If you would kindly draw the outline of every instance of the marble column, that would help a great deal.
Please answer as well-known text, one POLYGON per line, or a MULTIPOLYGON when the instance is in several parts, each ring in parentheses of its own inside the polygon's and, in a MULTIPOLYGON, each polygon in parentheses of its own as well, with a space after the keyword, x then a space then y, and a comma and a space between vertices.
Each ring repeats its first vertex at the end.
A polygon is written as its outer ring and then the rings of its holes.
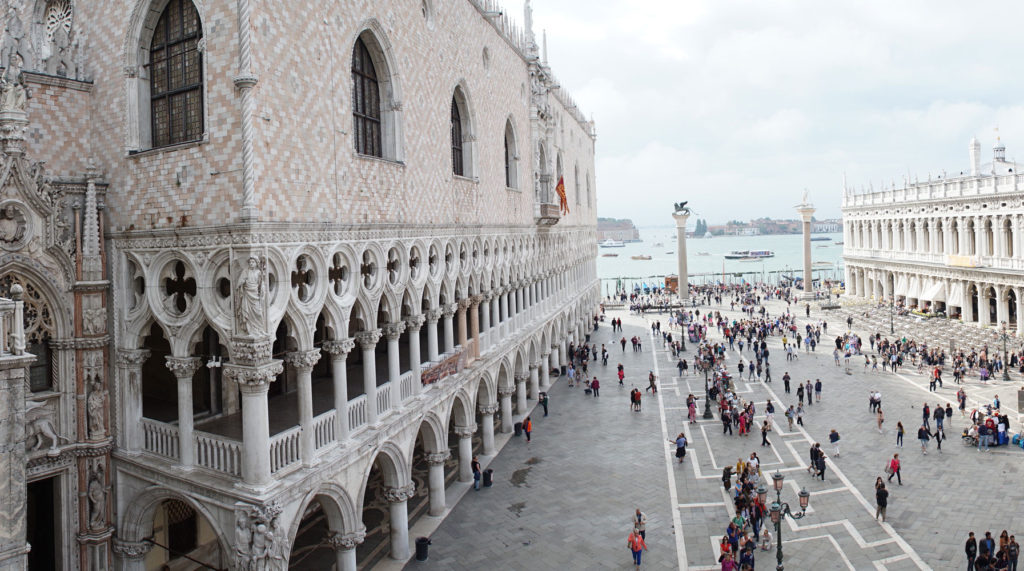
POLYGON ((483 345, 482 350, 490 347, 493 343, 493 335, 491 329, 490 317, 491 309, 491 297, 490 293, 484 293, 481 297, 480 324, 480 330, 486 334, 487 340, 483 345))
POLYGON ((516 396, 518 412, 518 415, 525 416, 527 407, 527 388, 526 383, 529 378, 529 373, 519 373, 514 376, 514 378, 516 385, 516 396))
POLYGON ((444 333, 444 353, 453 353, 455 344, 454 335, 453 317, 455 316, 457 308, 457 304, 446 304, 442 309, 444 333))
POLYGON ((501 325, 502 337, 508 337, 509 330, 508 327, 509 309, 508 302, 508 288, 506 287, 500 290, 499 300, 500 316, 499 320, 501 325))
POLYGON ((235 381, 241 393, 243 421, 242 472, 244 484, 253 488, 261 488, 270 482, 271 474, 269 422, 267 395, 270 385, 284 369, 281 360, 273 360, 257 366, 241 365, 226 363, 223 367, 225 377, 235 381))
POLYGON ((129 541, 114 537, 112 543, 112 550, 114 554, 114 569, 118 571, 145 571, 145 558, 154 545, 147 541, 129 541))
POLYGON ((472 481, 472 437, 478 427, 474 426, 455 426, 453 432, 458 438, 459 463, 458 478, 459 482, 468 482, 472 481))
POLYGON ((375 427, 378 423, 376 361, 375 348, 381 337, 381 329, 357 332, 354 337, 362 352, 363 378, 364 392, 366 396, 367 425, 375 427))
POLYGON ((978 282, 976 285, 978 293, 978 322, 982 325, 987 325, 991 324, 991 317, 989 299, 987 295, 987 285, 978 282))
MULTIPOLYGON (((29 366, 35 362, 35 356, 24 351, 23 304, 19 285, 15 284, 11 288, 11 297, 16 300, 17 306, 14 311, 4 309, 5 330, 13 324, 12 331, 8 331, 12 354, 5 354, 0 360, 0 492, 0 569, 14 571, 27 569, 27 557, 30 547, 27 542, 27 472, 25 395, 27 387, 26 374, 29 366)), ((56 450, 61 442, 53 442, 51 446, 52 458, 57 456, 56 450)), ((53 517, 42 514, 38 515, 43 518, 53 517)))
POLYGON ((334 392, 334 407, 336 412, 335 429, 336 441, 341 442, 347 440, 350 434, 348 411, 347 372, 347 356, 355 345, 354 339, 349 339, 324 341, 321 349, 331 355, 333 394, 334 392))
POLYGON ((400 487, 387 488, 384 495, 385 501, 389 504, 390 526, 390 557, 396 560, 403 561, 409 558, 410 554, 409 545, 409 531, 407 501, 414 496, 415 486, 412 482, 400 487))
POLYGON ((405 329, 405 325, 404 321, 401 321, 385 325, 381 329, 382 334, 386 338, 387 343, 388 380, 391 385, 392 400, 397 402, 401 400, 400 393, 400 377, 401 377, 399 340, 405 329))
POLYGON ((120 426, 121 430, 119 445, 121 451, 131 454, 138 454, 144 446, 141 427, 142 411, 142 366, 150 355, 150 351, 143 349, 118 349, 116 359, 117 365, 120 371, 123 384, 122 397, 119 403, 121 411, 120 418, 120 426))
POLYGON ((500 294, 500 289, 492 291, 490 295, 491 320, 489 326, 492 330, 490 334, 490 341, 492 345, 496 345, 504 335, 501 331, 500 294))
POLYGON ((814 290, 812 272, 811 241, 811 219, 816 209, 810 204, 805 196, 803 202, 799 205, 796 208, 801 217, 802 222, 803 244, 803 269, 804 291, 802 298, 806 300, 814 299, 814 290))
MULTIPOLYGON (((963 294, 962 315, 962 321, 965 323, 969 323, 974 321, 973 297, 972 298, 970 287, 972 283, 965 281, 962 282, 963 294)), ((980 298, 979 300, 979 306, 980 304, 980 298)))
POLYGON ((179 447, 179 465, 182 469, 190 470, 195 464, 193 420, 194 422, 192 385, 194 374, 203 365, 198 357, 182 357, 166 356, 166 365, 177 380, 177 396, 179 447))
POLYGON ((468 358, 472 353, 469 349, 468 325, 467 314, 471 305, 471 299, 465 298, 458 301, 456 310, 458 327, 458 344, 466 353, 468 358))
POLYGON ((357 562, 356 551, 357 547, 363 543, 365 538, 365 531, 340 533, 335 532, 331 533, 327 539, 327 544, 335 550, 336 558, 336 569, 339 571, 357 571, 357 562))
POLYGON ((686 225, 690 214, 688 210, 680 210, 673 213, 673 217, 676 221, 677 235, 677 246, 676 250, 677 254, 678 288, 677 295, 679 300, 684 303, 688 301, 688 276, 687 261, 686 238, 686 225))
POLYGON ((1006 286, 1000 285, 995 285, 997 316, 997 321, 996 325, 1000 326, 1005 322, 1009 328, 1008 318, 1008 296, 1006 286))
POLYGON ((446 493, 444 467, 446 462, 450 457, 450 451, 446 450, 442 452, 425 454, 428 465, 429 509, 429 515, 434 516, 439 516, 443 515, 446 509, 446 493))
POLYGON ((546 391, 550 385, 549 371, 550 365, 550 351, 541 353, 541 360, 539 364, 539 385, 540 391, 546 391))
POLYGON ((469 330, 470 336, 473 340, 473 356, 478 358, 480 354, 481 339, 480 338, 479 307, 482 300, 482 296, 477 295, 470 298, 469 313, 470 317, 469 330))
POLYGON ((563 339, 560 343, 558 348, 559 352, 559 366, 564 367, 569 365, 568 357, 568 339, 563 339))
POLYGON ((498 392, 500 404, 501 416, 501 424, 500 431, 503 433, 511 433, 513 428, 512 405, 511 397, 514 392, 514 388, 499 388, 498 392))
POLYGON ((437 324, 441 316, 441 310, 437 309, 432 309, 425 313, 427 329, 427 345, 428 361, 433 363, 439 360, 437 324))
POLYGON ((415 315, 406 320, 406 329, 408 333, 409 343, 409 354, 411 369, 414 381, 413 386, 414 394, 419 394, 422 389, 422 374, 421 341, 420 330, 425 321, 424 315, 415 315))
POLYGON ((494 414, 498 409, 498 404, 493 404, 479 405, 478 410, 481 417, 481 430, 483 450, 483 454, 488 456, 495 455, 496 451, 494 437, 494 414))
MULTIPOLYGON (((550 367, 556 370, 560 368, 560 358, 561 348, 560 344, 553 344, 551 347, 551 352, 550 356, 551 358, 550 367)), ((556 381, 560 374, 556 374, 555 379, 556 381)))
POLYGON ((1015 287, 1014 290, 1015 294, 1016 312, 1016 329, 1018 337, 1024 336, 1024 313, 1022 305, 1022 295, 1024 295, 1024 287, 1015 287))
POLYGON ((296 395, 298 403, 299 422, 301 429, 299 436, 300 457, 304 467, 310 467, 314 464, 316 448, 315 433, 313 423, 312 370, 320 358, 321 349, 316 348, 309 350, 301 350, 287 353, 284 361, 296 371, 297 388, 296 395))
POLYGON ((532 400, 537 400, 539 396, 539 374, 540 362, 529 365, 529 375, 528 398, 532 400))

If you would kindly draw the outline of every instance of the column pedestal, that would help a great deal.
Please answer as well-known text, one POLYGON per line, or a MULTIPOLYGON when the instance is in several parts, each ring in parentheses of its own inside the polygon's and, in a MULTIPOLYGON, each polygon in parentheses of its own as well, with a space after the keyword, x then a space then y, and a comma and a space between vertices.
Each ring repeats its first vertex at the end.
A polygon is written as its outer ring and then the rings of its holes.
POLYGON ((803 241, 803 271, 804 291, 802 299, 807 300, 814 299, 814 290, 812 272, 811 245, 811 230, 812 216, 816 209, 808 202, 805 194, 803 202, 799 205, 796 208, 802 219, 803 241))

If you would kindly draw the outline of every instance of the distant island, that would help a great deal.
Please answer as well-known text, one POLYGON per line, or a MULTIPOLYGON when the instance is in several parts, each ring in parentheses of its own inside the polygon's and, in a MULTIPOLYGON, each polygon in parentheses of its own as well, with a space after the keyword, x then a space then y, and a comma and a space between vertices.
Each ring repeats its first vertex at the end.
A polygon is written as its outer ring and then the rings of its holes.
POLYGON ((610 239, 625 242, 633 242, 640 241, 639 231, 631 219, 604 218, 600 217, 597 220, 597 240, 601 241, 610 239))
MULTIPOLYGON (((733 220, 721 225, 707 225, 707 221, 697 220, 698 228, 692 236, 701 237, 708 233, 714 236, 734 235, 749 236, 764 235, 797 234, 802 233, 801 221, 796 219, 786 219, 776 220, 764 217, 745 222, 733 220)), ((817 220, 812 217, 812 233, 837 233, 842 232, 842 219, 817 220)))

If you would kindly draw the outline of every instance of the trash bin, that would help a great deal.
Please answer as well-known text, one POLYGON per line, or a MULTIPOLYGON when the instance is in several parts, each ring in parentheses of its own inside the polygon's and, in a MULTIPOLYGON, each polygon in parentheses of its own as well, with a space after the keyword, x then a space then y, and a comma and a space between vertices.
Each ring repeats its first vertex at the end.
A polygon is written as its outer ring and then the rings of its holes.
POLYGON ((516 422, 514 425, 514 435, 517 437, 521 436, 523 432, 523 423, 521 422, 516 422))
POLYGON ((428 558, 429 545, 431 545, 431 540, 426 537, 418 537, 415 542, 415 547, 416 553, 415 557, 417 561, 426 561, 428 558))
POLYGON ((493 483, 493 474, 494 470, 489 468, 483 471, 483 487, 491 487, 493 483))

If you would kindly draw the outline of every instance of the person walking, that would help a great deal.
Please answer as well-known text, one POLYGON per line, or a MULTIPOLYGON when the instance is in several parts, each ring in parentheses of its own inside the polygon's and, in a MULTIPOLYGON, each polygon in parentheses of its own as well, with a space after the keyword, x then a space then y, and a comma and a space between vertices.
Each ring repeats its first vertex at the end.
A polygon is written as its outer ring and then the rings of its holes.
POLYGON ((898 453, 896 453, 890 461, 888 466, 886 470, 889 476, 887 481, 890 482, 894 474, 897 478, 899 485, 902 485, 901 476, 901 470, 900 472, 901 465, 898 453))
POLYGON ((590 388, 592 389, 594 397, 599 397, 599 393, 600 383, 596 376, 590 381, 590 388))
POLYGON ((936 441, 938 453, 942 454, 941 444, 944 439, 945 441, 944 430, 942 427, 937 427, 933 435, 936 441))
POLYGON ((877 429, 880 434, 883 433, 884 414, 880 405, 876 410, 877 429))
POLYGON ((642 552, 647 549, 644 538, 640 534, 638 530, 634 529, 629 535, 627 539, 627 545, 631 551, 635 568, 636 569, 640 569, 642 557, 642 552))
POLYGON ((941 404, 937 403, 933 413, 933 418, 935 419, 937 431, 943 429, 943 423, 945 416, 945 411, 941 404))
POLYGON ((798 403, 802 405, 803 404, 804 394, 804 389, 803 385, 798 383, 796 393, 797 391, 798 403))
POLYGON ((974 571, 975 567, 975 562, 977 557, 978 547, 974 532, 971 530, 965 544, 965 552, 967 559, 967 571, 974 571))
POLYGON ((787 419, 788 423, 788 427, 791 432, 793 430, 794 426, 795 411, 793 405, 790 405, 788 409, 786 410, 785 415, 787 419))
POLYGON ((813 386, 810 380, 807 378, 806 385, 806 389, 805 393, 807 398, 807 403, 809 407, 813 404, 813 400, 812 396, 813 386))
POLYGON ((617 374, 619 382, 619 387, 624 387, 624 366, 620 363, 617 368, 617 374))
POLYGON ((522 425, 522 428, 524 432, 526 437, 526 441, 529 443, 531 440, 532 422, 529 416, 524 418, 522 425))
POLYGON ((827 456, 820 449, 820 444, 815 443, 818 448, 817 465, 817 476, 820 477, 821 481, 825 481, 826 461, 827 456))
POLYGON ((931 434, 925 424, 919 428, 917 435, 918 439, 921 443, 922 454, 927 455, 927 446, 930 439, 931 434))
POLYGON ((472 456, 471 467, 474 483, 474 490, 479 492, 482 474, 481 467, 480 463, 477 456, 472 456))
POLYGON ((640 535, 645 541, 646 538, 646 525, 647 521, 646 514, 638 508, 635 510, 634 521, 634 528, 640 535))
POLYGON ((924 402, 922 410, 922 423, 926 428, 930 430, 930 426, 929 421, 931 414, 930 408, 928 404, 924 402))
POLYGON ((1018 571, 1018 562, 1021 550, 1019 545, 1015 540, 1015 535, 1010 535, 1008 544, 1005 546, 1009 561, 1009 571, 1018 571))
POLYGON ((683 463, 686 453, 686 449, 685 449, 687 441, 685 437, 684 433, 680 432, 674 442, 675 442, 676 446, 676 451, 675 455, 679 463, 683 463))
POLYGON ((771 446, 771 444, 767 438, 767 434, 772 430, 769 423, 766 419, 763 423, 761 428, 762 438, 762 442, 761 446, 771 446))
POLYGON ((787 370, 784 374, 783 378, 784 384, 784 390, 786 394, 790 394, 790 382, 791 378, 787 370))
POLYGON ((821 378, 817 378, 814 385, 815 391, 815 396, 817 401, 819 402, 821 401, 822 387, 822 383, 820 379, 821 378))
POLYGON ((544 392, 539 393, 540 399, 540 403, 543 408, 544 412, 543 416, 546 417, 548 416, 548 410, 549 398, 548 393, 544 392))
POLYGON ((838 432, 834 429, 832 429, 829 435, 829 439, 831 444, 832 444, 834 456, 839 457, 840 455, 839 448, 840 436, 838 432))
POLYGON ((885 522, 886 515, 887 501, 889 494, 884 483, 880 483, 876 490, 876 511, 875 518, 878 519, 881 515, 881 521, 885 522))
POLYGON ((897 434, 896 447, 902 448, 903 444, 903 440, 905 431, 904 427, 901 421, 898 421, 897 426, 897 434))
POLYGON ((649 385, 645 390, 645 392, 650 389, 653 393, 657 393, 656 378, 652 370, 649 373, 649 385))
POLYGON ((798 425, 803 426, 804 424, 802 418, 803 413, 804 411, 802 403, 798 405, 796 412, 796 420, 798 425))

